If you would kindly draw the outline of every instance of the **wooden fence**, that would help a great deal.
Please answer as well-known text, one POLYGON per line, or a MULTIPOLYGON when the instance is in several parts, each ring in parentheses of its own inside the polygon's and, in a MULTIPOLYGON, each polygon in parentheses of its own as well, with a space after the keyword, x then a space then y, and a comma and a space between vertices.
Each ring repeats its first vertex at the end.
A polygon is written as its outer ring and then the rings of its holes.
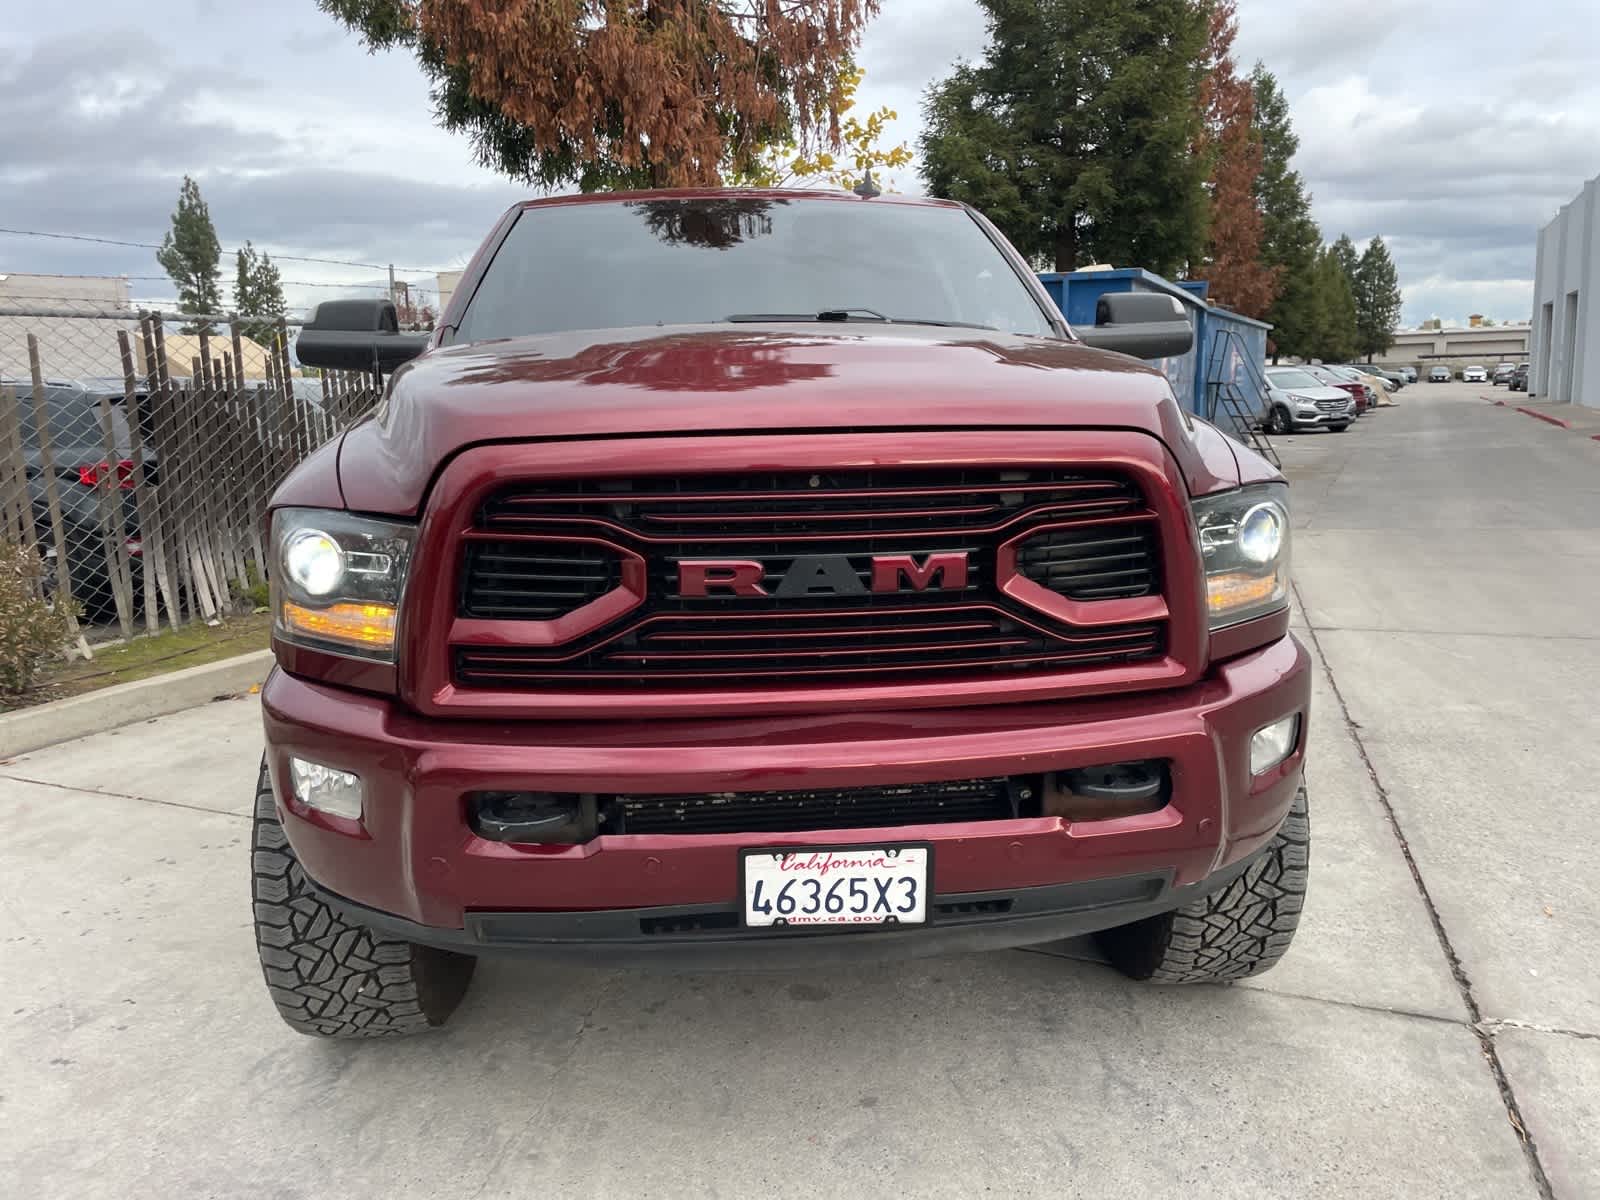
POLYGON ((168 314, 7 309, 0 331, 0 538, 37 546, 47 562, 46 594, 70 600, 69 611, 119 626, 124 636, 190 620, 213 621, 256 603, 267 575, 266 518, 268 500, 283 477, 308 454, 373 407, 379 394, 376 380, 365 374, 331 372, 311 381, 293 372, 287 323, 248 328, 239 320, 168 314), (120 377, 66 378, 52 370, 52 343, 105 338, 110 345, 73 346, 60 357, 73 363, 112 361, 120 366, 120 377), (169 345, 169 324, 193 331, 170 339, 189 353, 178 362, 169 345))

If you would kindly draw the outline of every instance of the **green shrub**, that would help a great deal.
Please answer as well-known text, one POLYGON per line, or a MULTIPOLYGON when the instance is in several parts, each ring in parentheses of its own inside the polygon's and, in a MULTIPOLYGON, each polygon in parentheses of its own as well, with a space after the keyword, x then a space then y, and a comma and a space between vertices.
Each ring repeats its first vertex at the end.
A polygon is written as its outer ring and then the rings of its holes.
POLYGON ((40 597, 39 587, 42 565, 32 548, 0 540, 0 700, 14 699, 30 687, 40 667, 60 653, 66 638, 65 620, 63 614, 51 610, 40 597))

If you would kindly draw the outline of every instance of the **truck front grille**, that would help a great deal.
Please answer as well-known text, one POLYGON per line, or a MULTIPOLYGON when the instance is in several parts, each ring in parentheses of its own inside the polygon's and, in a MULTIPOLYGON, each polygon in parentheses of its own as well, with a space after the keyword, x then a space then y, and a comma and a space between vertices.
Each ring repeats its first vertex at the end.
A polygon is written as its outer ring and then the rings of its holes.
POLYGON ((459 687, 505 691, 698 689, 719 691, 798 680, 832 683, 945 680, 1118 666, 1158 659, 1167 652, 1167 623, 1157 599, 1162 589, 1160 522, 1131 478, 1107 469, 952 468, 729 476, 655 477, 506 486, 480 505, 461 554, 457 616, 495 621, 552 622, 590 604, 600 623, 560 636, 483 635, 451 645, 453 679, 459 687), (690 588, 682 575, 684 562, 740 563, 762 586, 690 588), (1072 621, 1018 599, 1002 571, 1074 602, 1072 621), (804 590, 784 585, 795 572, 815 577, 804 590), (939 558, 961 564, 935 576, 926 566, 939 558))

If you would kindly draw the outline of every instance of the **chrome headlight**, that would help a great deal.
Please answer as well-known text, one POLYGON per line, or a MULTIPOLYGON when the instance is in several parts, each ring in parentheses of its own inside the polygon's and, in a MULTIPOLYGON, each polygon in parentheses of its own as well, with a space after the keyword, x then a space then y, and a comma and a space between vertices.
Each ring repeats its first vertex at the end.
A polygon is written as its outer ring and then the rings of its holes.
POLYGON ((1224 494, 1199 498, 1193 502, 1205 573, 1209 624, 1213 631, 1277 611, 1287 606, 1290 539, 1288 488, 1282 484, 1253 485, 1224 494))
POLYGON ((414 523, 369 518, 327 509, 285 508, 273 512, 271 535, 272 540, 271 605, 276 635, 287 641, 311 648, 383 662, 394 662, 399 610, 417 529, 414 523))

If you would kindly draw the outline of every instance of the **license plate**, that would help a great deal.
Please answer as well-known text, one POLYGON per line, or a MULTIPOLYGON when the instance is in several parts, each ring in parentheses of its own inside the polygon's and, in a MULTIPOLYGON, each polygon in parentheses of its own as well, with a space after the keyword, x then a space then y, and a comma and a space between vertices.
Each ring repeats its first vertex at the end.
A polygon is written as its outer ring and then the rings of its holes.
POLYGON ((742 862, 744 924, 749 927, 875 926, 926 923, 930 851, 926 845, 883 847, 744 851, 742 862))

